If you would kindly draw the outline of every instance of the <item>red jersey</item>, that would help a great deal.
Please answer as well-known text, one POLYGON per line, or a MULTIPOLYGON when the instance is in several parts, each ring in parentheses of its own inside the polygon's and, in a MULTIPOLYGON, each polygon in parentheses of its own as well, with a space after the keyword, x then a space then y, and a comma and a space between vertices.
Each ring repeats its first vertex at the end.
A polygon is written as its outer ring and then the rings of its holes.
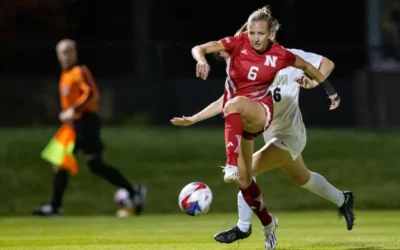
POLYGON ((278 71, 285 68, 293 65, 296 59, 295 55, 278 44, 276 43, 272 43, 267 51, 262 54, 258 54, 252 47, 247 33, 243 33, 239 35, 227 37, 220 40, 224 46, 226 52, 230 54, 230 58, 227 62, 227 73, 228 75, 225 87, 224 100, 223 107, 227 101, 237 96, 244 96, 254 100, 262 99, 267 96, 268 88, 272 83, 278 71))

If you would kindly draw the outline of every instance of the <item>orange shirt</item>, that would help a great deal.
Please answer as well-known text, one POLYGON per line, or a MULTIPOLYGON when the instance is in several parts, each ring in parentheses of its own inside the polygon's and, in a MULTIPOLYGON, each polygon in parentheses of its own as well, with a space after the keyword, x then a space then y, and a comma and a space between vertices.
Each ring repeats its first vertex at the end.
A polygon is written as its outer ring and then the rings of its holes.
POLYGON ((76 111, 75 119, 79 119, 84 111, 91 112, 98 112, 98 104, 100 95, 92 75, 88 68, 83 65, 77 65, 70 69, 66 70, 61 73, 59 86, 60 100, 62 109, 65 110, 71 107, 75 107, 75 113, 76 111))

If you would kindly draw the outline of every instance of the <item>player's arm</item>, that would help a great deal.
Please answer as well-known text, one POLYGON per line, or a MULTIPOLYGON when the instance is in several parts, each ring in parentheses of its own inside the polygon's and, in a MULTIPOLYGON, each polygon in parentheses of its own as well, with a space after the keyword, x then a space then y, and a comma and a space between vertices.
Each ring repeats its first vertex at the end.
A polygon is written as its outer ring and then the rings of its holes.
POLYGON ((312 79, 319 83, 321 83, 325 81, 326 79, 326 77, 317 69, 311 64, 306 61, 299 56, 295 55, 295 57, 296 57, 293 65, 292 66, 303 71, 307 75, 312 79))
POLYGON ((189 117, 184 117, 186 116, 180 117, 175 117, 171 119, 171 123, 174 125, 181 126, 189 126, 198 122, 208 119, 217 115, 221 113, 222 111, 223 100, 223 96, 220 97, 220 98, 209 105, 201 111, 194 115, 189 117))
POLYGON ((195 123, 208 119, 217 115, 221 113, 222 112, 223 100, 223 96, 220 97, 220 98, 212 103, 202 110, 196 114, 192 116, 193 119, 195 123))
POLYGON ((305 72, 310 78, 314 80, 324 87, 325 90, 328 96, 331 97, 339 98, 337 93, 335 89, 334 88, 323 74, 311 64, 307 62, 299 56, 295 55, 296 57, 295 61, 294 62, 293 67, 297 68, 305 72))
POLYGON ((84 71, 87 69, 81 68, 80 72, 76 75, 77 79, 76 81, 78 85, 78 87, 81 91, 81 94, 74 104, 72 106, 75 112, 80 112, 90 100, 90 99, 94 97, 92 89, 86 81, 86 80, 85 74, 88 74, 84 71))
POLYGON ((84 105, 88 102, 92 95, 92 93, 90 87, 84 82, 80 82, 78 87, 81 91, 81 94, 74 104, 72 106, 75 111, 75 112, 79 112, 83 109, 84 105))
MULTIPOLYGON (((329 59, 325 57, 322 57, 319 66, 318 70, 323 74, 325 78, 329 77, 330 73, 331 74, 335 67, 335 64, 329 59)), ((307 89, 311 89, 316 87, 320 84, 316 81, 311 79, 306 76, 304 76, 298 79, 298 83, 303 87, 307 89)))
POLYGON ((320 72, 327 78, 331 74, 335 67, 335 65, 333 61, 325 57, 322 57, 321 63, 319 69, 320 72))
MULTIPOLYGON (((311 64, 307 62, 299 56, 295 55, 295 58, 294 62, 292 66, 299 69, 303 71, 314 80, 320 84, 324 89, 330 100, 331 101, 330 110, 336 109, 339 106, 340 102, 340 97, 335 89, 322 73, 311 64)), ((290 51, 289 53, 293 55, 294 55, 290 51)), ((289 61, 291 60, 286 60, 289 61)))
POLYGON ((213 41, 200 45, 198 45, 192 48, 192 54, 193 58, 197 61, 196 70, 196 77, 199 77, 204 80, 206 79, 210 70, 210 66, 209 66, 205 57, 206 54, 215 53, 222 51, 231 52, 236 45, 237 37, 230 36, 232 37, 227 37, 222 39, 218 41, 213 41))
POLYGON ((197 61, 196 70, 196 77, 199 77, 204 80, 206 79, 210 70, 210 67, 205 57, 206 54, 215 53, 225 50, 225 48, 223 44, 219 41, 213 41, 200 45, 198 45, 192 48, 192 54, 193 58, 197 61))
POLYGON ((206 54, 215 53, 222 51, 226 50, 225 49, 224 45, 219 41, 213 41, 200 45, 198 45, 192 48, 192 55, 194 59, 198 62, 203 61, 207 61, 205 57, 206 54))

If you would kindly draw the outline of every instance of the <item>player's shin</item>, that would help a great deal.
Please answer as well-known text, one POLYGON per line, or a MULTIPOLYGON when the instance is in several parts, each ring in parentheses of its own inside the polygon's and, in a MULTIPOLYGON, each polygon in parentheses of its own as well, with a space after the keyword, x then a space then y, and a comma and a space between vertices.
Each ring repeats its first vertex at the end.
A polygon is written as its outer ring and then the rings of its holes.
POLYGON ((132 184, 121 174, 122 173, 115 168, 105 163, 104 162, 101 157, 94 157, 89 160, 88 161, 88 165, 91 172, 96 175, 103 178, 109 182, 110 183, 118 187, 126 189, 130 194, 132 198, 135 194, 136 194, 134 188, 133 190, 132 184))
POLYGON ((227 115, 225 118, 225 136, 226 150, 227 160, 226 164, 232 166, 238 166, 238 160, 239 152, 241 137, 243 130, 243 125, 242 118, 239 113, 234 113, 227 115))
POLYGON ((248 205, 258 217, 260 220, 263 226, 267 226, 268 225, 272 222, 272 218, 268 212, 264 203, 261 192, 258 186, 255 181, 252 180, 250 185, 246 188, 242 188, 240 189, 242 193, 244 199, 248 205))
POLYGON ((242 232, 248 232, 250 229, 251 224, 251 220, 253 213, 252 209, 249 206, 244 199, 242 193, 239 191, 237 198, 238 206, 238 213, 239 217, 238 221, 237 226, 242 232))
POLYGON ((300 187, 302 187, 309 190, 309 191, 318 195, 321 197, 326 199, 337 205, 339 207, 343 204, 345 199, 342 191, 339 190, 331 184, 322 176, 317 173, 313 172, 311 172, 310 178, 307 183, 302 186, 300 187))
POLYGON ((64 194, 68 184, 69 172, 68 170, 63 168, 59 168, 54 174, 53 181, 53 190, 51 204, 53 210, 57 210, 62 207, 62 202, 64 194))

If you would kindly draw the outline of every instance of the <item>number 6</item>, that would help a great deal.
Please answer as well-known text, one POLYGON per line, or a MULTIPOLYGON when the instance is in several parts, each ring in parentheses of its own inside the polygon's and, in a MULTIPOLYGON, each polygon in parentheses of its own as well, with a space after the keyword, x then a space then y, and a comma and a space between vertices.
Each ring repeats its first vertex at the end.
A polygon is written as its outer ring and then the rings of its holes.
POLYGON ((251 68, 250 69, 247 77, 249 78, 247 79, 254 81, 256 79, 258 70, 259 70, 259 68, 255 66, 251 66, 251 68))

